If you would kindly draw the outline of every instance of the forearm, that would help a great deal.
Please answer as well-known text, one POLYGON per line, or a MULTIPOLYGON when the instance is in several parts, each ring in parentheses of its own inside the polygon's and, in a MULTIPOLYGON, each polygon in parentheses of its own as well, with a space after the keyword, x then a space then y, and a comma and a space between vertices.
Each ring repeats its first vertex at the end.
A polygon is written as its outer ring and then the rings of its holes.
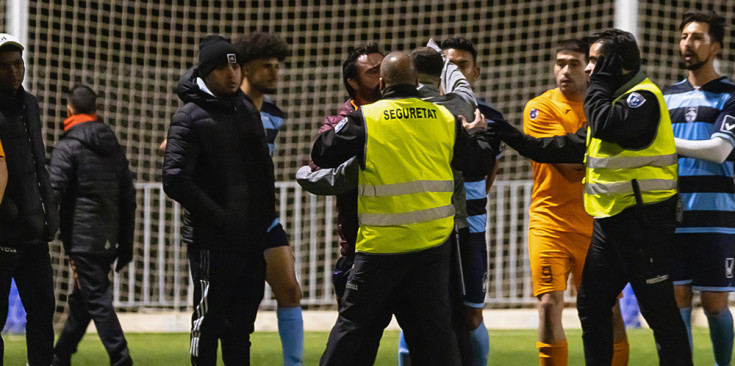
POLYGON ((535 138, 516 130, 511 133, 507 133, 502 138, 505 142, 523 156, 540 163, 575 163, 579 164, 583 162, 586 149, 586 133, 585 129, 579 129, 575 134, 571 134, 540 138, 535 138))
MULTIPOLYGON (((476 98, 471 86, 464 75, 455 64, 445 60, 444 67, 442 70, 441 81, 441 86, 444 91, 444 94, 448 94, 453 93, 461 98, 471 105, 471 110, 477 109, 476 98)), ((465 116, 466 118, 470 118, 470 116, 465 116)))
POLYGON ((352 157, 357 156, 359 160, 363 157, 364 143, 364 137, 361 132, 361 126, 357 126, 353 123, 347 122, 339 131, 329 130, 322 133, 317 137, 313 145, 311 153, 311 158, 314 164, 321 168, 335 168, 337 167, 352 157))
POLYGON ((640 90, 624 94, 615 100, 609 85, 602 80, 597 80, 593 74, 584 103, 584 110, 592 137, 609 142, 618 144, 625 148, 638 149, 648 146, 655 136, 660 118, 660 112, 657 98, 652 92, 640 90))
POLYGON ((688 157, 698 159, 705 160, 717 163, 723 163, 732 152, 733 146, 730 142, 725 139, 718 137, 706 140, 690 140, 675 138, 675 143, 678 154, 688 157))
POLYGON ((172 199, 178 202, 187 210, 198 217, 213 223, 221 224, 226 218, 226 214, 224 208, 208 196, 199 186, 195 184, 191 178, 180 174, 173 174, 167 173, 164 167, 163 182, 163 187, 166 194, 172 199))
POLYGON ((310 167, 306 166, 299 169, 296 174, 297 183, 303 188, 309 192, 318 195, 337 195, 348 191, 357 187, 359 170, 359 166, 356 161, 356 157, 352 157, 337 168, 322 169, 315 171, 311 171, 310 167))

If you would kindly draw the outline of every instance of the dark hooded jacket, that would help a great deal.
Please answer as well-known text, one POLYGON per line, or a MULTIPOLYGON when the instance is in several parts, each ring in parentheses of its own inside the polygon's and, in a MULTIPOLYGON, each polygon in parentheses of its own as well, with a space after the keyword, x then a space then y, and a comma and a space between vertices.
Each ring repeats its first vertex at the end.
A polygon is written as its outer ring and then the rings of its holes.
POLYGON ((0 210, 0 246, 21 247, 32 245, 47 245, 48 241, 52 240, 58 228, 58 213, 53 199, 53 195, 46 166, 45 151, 39 115, 39 106, 36 98, 21 87, 16 97, 0 98, 0 136, 6 156, 8 171, 8 182, 0 210))
POLYGON ((62 135, 53 152, 50 167, 51 183, 60 211, 61 239, 68 254, 118 255, 118 264, 128 263, 132 257, 132 252, 136 204, 134 187, 128 161, 111 128, 102 122, 87 121, 73 126, 62 135))
POLYGON ((194 68, 187 71, 174 91, 185 104, 174 115, 168 132, 163 169, 163 186, 167 195, 181 204, 185 209, 185 221, 188 231, 184 233, 185 242, 197 248, 249 252, 262 252, 267 230, 275 216, 274 170, 258 111, 241 90, 229 97, 216 97, 200 88, 196 82, 198 71, 194 68))
MULTIPOLYGON (((340 252, 342 256, 354 257, 355 253, 355 244, 359 227, 357 215, 357 190, 354 189, 338 195, 337 194, 336 203, 338 213, 337 218, 337 230, 340 237, 340 252)), ((336 115, 325 117, 319 129, 320 134, 326 131, 332 130, 340 121, 344 119, 358 108, 353 99, 349 99, 340 107, 336 115)), ((320 169, 310 160, 310 166, 313 171, 320 169)))

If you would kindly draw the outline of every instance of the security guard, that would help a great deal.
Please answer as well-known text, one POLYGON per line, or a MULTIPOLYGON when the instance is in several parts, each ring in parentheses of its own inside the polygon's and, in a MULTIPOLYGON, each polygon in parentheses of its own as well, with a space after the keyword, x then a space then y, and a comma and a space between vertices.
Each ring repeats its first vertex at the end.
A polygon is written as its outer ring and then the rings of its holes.
POLYGON ((589 63, 586 70, 591 76, 584 107, 589 125, 573 134, 537 139, 524 135, 507 124, 496 124, 489 129, 523 155, 541 163, 586 163, 584 202, 586 211, 594 218, 592 242, 588 251, 577 300, 577 307, 583 330, 586 365, 610 365, 613 353, 611 310, 617 296, 629 281, 632 285, 644 317, 653 330, 661 365, 692 365, 692 359, 685 327, 675 303, 672 280, 669 276, 677 203, 677 157, 669 115, 661 91, 640 71, 640 55, 634 36, 628 32, 612 29, 600 33, 590 48, 589 63))
POLYGON ((456 365, 460 363, 455 336, 450 328, 448 289, 449 247, 447 241, 454 225, 454 210, 451 200, 454 185, 452 167, 473 174, 481 174, 489 169, 494 160, 494 154, 484 133, 475 131, 469 134, 446 108, 418 99, 417 76, 411 56, 402 52, 394 52, 385 57, 380 69, 383 99, 373 104, 362 106, 338 124, 335 129, 324 133, 317 138, 312 151, 312 161, 322 168, 335 168, 356 155, 361 168, 358 174, 358 212, 359 226, 353 271, 349 277, 337 322, 331 331, 326 350, 321 359, 321 365, 363 365, 366 359, 356 359, 355 355, 364 354, 363 345, 373 343, 374 332, 365 332, 372 322, 391 313, 396 315, 411 351, 412 364, 421 365, 456 365))

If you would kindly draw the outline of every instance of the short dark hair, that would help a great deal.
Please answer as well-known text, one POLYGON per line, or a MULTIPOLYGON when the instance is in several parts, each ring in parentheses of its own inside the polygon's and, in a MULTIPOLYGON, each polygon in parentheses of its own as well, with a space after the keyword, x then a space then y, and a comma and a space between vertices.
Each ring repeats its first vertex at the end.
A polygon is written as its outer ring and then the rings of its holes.
POLYGON ((413 60, 417 73, 438 77, 440 76, 444 65, 443 59, 440 53, 429 47, 422 47, 411 51, 411 56, 413 60))
POLYGON ((687 24, 694 22, 709 23, 709 29, 708 33, 710 36, 712 42, 718 42, 724 46, 723 40, 725 32, 724 18, 718 15, 713 11, 691 10, 684 13, 679 28, 681 32, 687 24))
POLYGON ((451 49, 455 49, 462 50, 468 52, 472 55, 473 60, 476 64, 477 52, 474 46, 473 42, 466 38, 460 37, 450 37, 441 43, 441 50, 451 49))
POLYGON ((247 37, 241 37, 237 39, 233 45, 239 56, 239 62, 241 65, 257 59, 268 58, 276 58, 281 62, 291 54, 287 43, 277 35, 259 32, 255 32, 247 37))
POLYGON ((97 97, 94 91, 90 87, 83 84, 76 84, 70 89, 68 103, 74 110, 75 114, 91 114, 95 113, 97 109, 96 102, 97 97))
POLYGON ((577 39, 567 39, 561 41, 557 43, 556 54, 557 54, 563 51, 568 51, 580 53, 584 55, 586 60, 588 59, 589 45, 585 40, 577 39))
POLYGON ((356 64, 359 57, 363 55, 368 55, 376 53, 384 56, 377 43, 373 42, 368 42, 367 44, 359 46, 351 51, 345 61, 343 62, 342 67, 343 84, 347 90, 350 97, 354 98, 355 94, 355 90, 350 86, 347 80, 350 78, 354 78, 357 74, 357 68, 356 64))
POLYGON ((609 29, 602 32, 594 34, 595 43, 600 42, 602 46, 601 50, 603 55, 607 56, 613 53, 619 54, 622 58, 623 62, 622 67, 627 70, 636 71, 640 70, 641 62, 640 52, 635 37, 629 32, 618 29, 609 29))

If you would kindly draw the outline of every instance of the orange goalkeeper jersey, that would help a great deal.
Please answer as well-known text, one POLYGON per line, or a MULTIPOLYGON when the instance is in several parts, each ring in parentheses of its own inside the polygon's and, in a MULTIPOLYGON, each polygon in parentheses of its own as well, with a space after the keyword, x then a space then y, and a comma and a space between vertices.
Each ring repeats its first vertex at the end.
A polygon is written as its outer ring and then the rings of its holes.
MULTIPOLYGON (((553 164, 544 164, 532 162, 534 181, 530 211, 530 228, 540 227, 558 231, 573 232, 591 235, 592 229, 592 217, 585 212, 583 204, 583 186, 582 182, 585 172, 581 164, 575 169, 566 169, 566 173, 553 164)), ((557 87, 548 91, 528 102, 525 107, 523 117, 523 128, 525 133, 535 137, 545 137, 573 133, 586 124, 586 120, 583 109, 583 102, 568 101, 557 87)))

